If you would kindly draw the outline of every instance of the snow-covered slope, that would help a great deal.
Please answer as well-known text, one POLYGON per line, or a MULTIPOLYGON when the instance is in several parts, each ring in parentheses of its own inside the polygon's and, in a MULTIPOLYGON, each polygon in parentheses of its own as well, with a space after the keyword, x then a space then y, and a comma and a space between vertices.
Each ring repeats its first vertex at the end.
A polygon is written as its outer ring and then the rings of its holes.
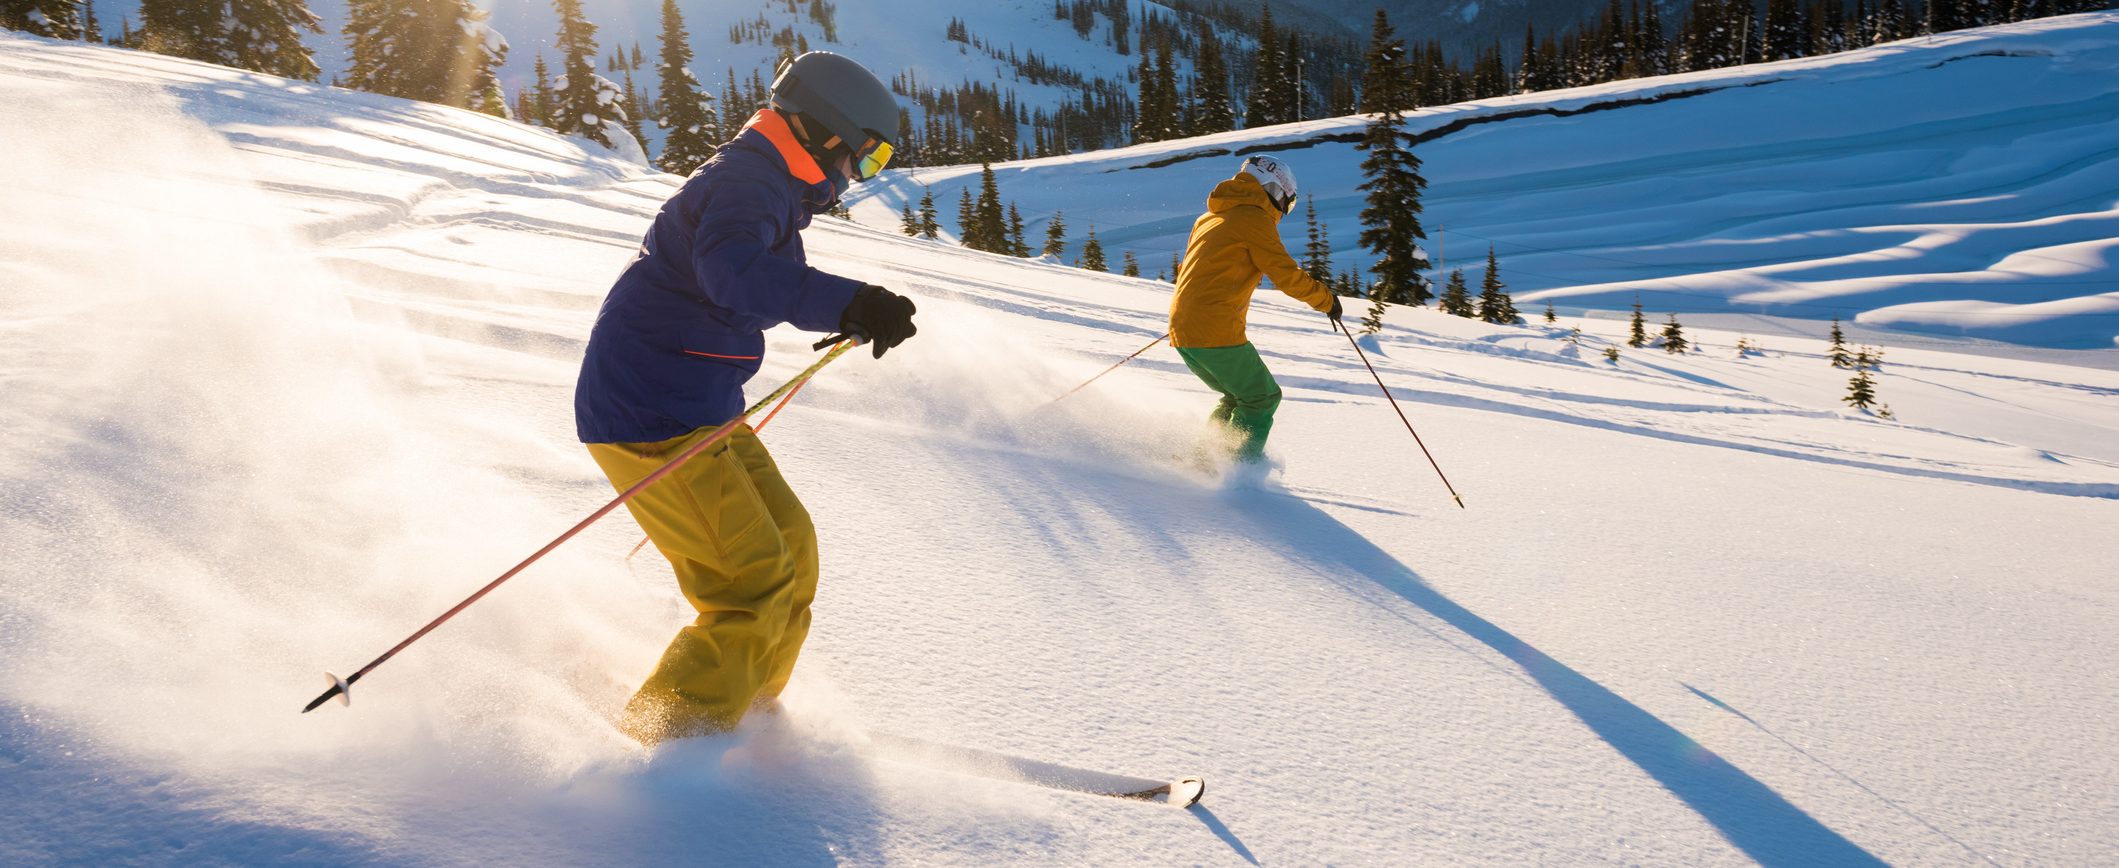
MULTIPOLYGON (((881 361, 853 355, 827 370, 765 434, 823 531, 826 582, 785 725, 640 753, 607 723, 686 613, 662 565, 623 558, 638 533, 622 516, 605 522, 362 681, 354 706, 296 714, 328 668, 363 662, 611 496, 572 436, 569 399, 581 347, 602 292, 672 183, 542 132, 456 111, 299 85, 146 55, 0 36, 0 543, 0 862, 545 864, 1160 863, 2101 864, 2119 855, 2114 521, 2119 515, 2119 373, 1894 346, 1878 386, 1902 422, 1842 411, 1844 382, 1811 339, 1765 338, 1763 356, 1734 358, 1731 334, 1697 330, 1703 355, 1631 350, 1605 364, 1617 324, 1586 320, 1584 339, 1397 310, 1372 355, 1470 507, 1453 507, 1343 339, 1282 299, 1261 297, 1251 331, 1288 390, 1272 452, 1286 464, 1278 485, 1229 487, 1182 469, 1209 402, 1172 353, 1160 348, 1056 406, 1047 401, 1162 332, 1166 287, 912 241, 828 219, 810 233, 820 264, 918 297, 921 334, 881 361), (1187 813, 865 760, 857 746, 873 730, 1136 776, 1206 774, 1208 799, 1187 813)), ((761 387, 806 364, 808 335, 774 332, 761 387)), ((1089 212, 1101 190, 1084 184, 1064 207, 1089 212)))
MULTIPOLYGON (((1651 313, 1762 313, 1820 321, 1837 316, 1884 328, 1967 335, 2051 347, 2110 348, 2119 337, 2119 149, 2119 13, 2097 13, 1918 39, 1845 54, 1426 109, 1411 117, 1429 185, 1424 200, 1429 252, 1477 277, 1490 244, 1523 308, 1549 300, 1570 311, 1625 308, 1638 298, 1651 313)), ((1022 205, 1035 238, 1051 210, 1064 209, 1076 246, 1091 223, 1113 258, 1133 249, 1148 275, 1167 270, 1213 182, 1234 172, 1238 154, 1270 149, 1293 164, 1326 225, 1340 266, 1359 262, 1359 118, 1341 118, 997 167, 1004 197, 1022 205)), ((868 189, 853 211, 869 226, 894 227, 897 207, 929 185, 944 204, 977 179, 974 167, 915 170, 868 189)), ((1300 248, 1300 212, 1284 233, 1300 248)))

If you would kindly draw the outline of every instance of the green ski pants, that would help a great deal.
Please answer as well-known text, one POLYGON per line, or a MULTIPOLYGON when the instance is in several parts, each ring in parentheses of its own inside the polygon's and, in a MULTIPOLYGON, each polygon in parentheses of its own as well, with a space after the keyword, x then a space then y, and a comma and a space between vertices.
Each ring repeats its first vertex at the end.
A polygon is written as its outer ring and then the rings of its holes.
POLYGON ((1246 342, 1235 346, 1208 348, 1179 347, 1178 352, 1193 373, 1222 396, 1210 418, 1231 428, 1245 438, 1236 455, 1241 461, 1263 460, 1264 445, 1273 423, 1273 416, 1282 398, 1282 391, 1252 344, 1246 342))

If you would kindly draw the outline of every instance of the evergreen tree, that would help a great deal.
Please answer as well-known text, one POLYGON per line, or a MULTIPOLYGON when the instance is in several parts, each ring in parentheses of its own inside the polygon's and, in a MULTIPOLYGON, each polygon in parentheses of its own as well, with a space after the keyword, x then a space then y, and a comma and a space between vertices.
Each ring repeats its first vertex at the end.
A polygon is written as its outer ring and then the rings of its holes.
POLYGON ((1357 148, 1365 153, 1361 167, 1366 180, 1358 187, 1369 194, 1360 216, 1364 227, 1359 240, 1377 259, 1370 269, 1378 278, 1374 291, 1379 299, 1393 303, 1423 305, 1432 296, 1422 272, 1430 266, 1418 242, 1426 237, 1419 223, 1420 193, 1426 182, 1419 174, 1420 161, 1412 152, 1401 109, 1409 84, 1402 43, 1394 36, 1383 9, 1377 9, 1363 88, 1364 111, 1375 112, 1357 148))
POLYGON ((901 233, 909 237, 917 237, 920 232, 920 222, 919 215, 915 212, 913 204, 908 201, 902 206, 900 214, 901 220, 901 233))
POLYGON ((1314 195, 1306 197, 1307 242, 1304 253, 1303 268, 1311 278, 1320 282, 1329 282, 1332 276, 1331 250, 1327 226, 1318 220, 1314 203, 1314 195))
POLYGON ((965 245, 985 252, 1006 253, 1011 251, 1006 220, 1006 213, 1001 201, 996 178, 989 164, 982 164, 980 179, 980 190, 973 211, 973 228, 966 238, 965 245))
POLYGON ((723 139, 711 92, 704 89, 689 68, 693 53, 676 0, 663 0, 659 66, 659 113, 655 123, 665 131, 663 149, 657 164, 667 172, 687 175, 712 156, 723 139))
POLYGON ((1828 355, 1828 359, 1832 367, 1844 369, 1853 367, 1856 360, 1854 356, 1849 354, 1845 342, 1839 319, 1835 317, 1832 321, 1831 329, 1829 334, 1830 344, 1828 355))
POLYGON ((629 134, 645 148, 649 141, 646 136, 642 121, 648 112, 643 111, 631 68, 626 68, 623 75, 621 106, 624 118, 622 124, 629 134))
POLYGON ((534 68, 534 85, 530 100, 531 112, 525 113, 523 121, 543 126, 550 126, 553 107, 553 91, 547 63, 540 52, 535 61, 534 68))
POLYGON ((1277 113, 1285 122, 1293 122, 1305 119, 1307 114, 1306 86, 1302 79, 1303 56, 1298 32, 1291 28, 1287 33, 1279 70, 1282 78, 1276 87, 1281 104, 1277 113))
POLYGON ((959 242, 962 246, 977 248, 974 240, 978 232, 977 208, 969 186, 961 188, 958 216, 959 242))
POLYGON ((939 228, 938 219, 938 212, 933 199, 931 189, 923 187, 923 194, 919 207, 919 218, 918 229, 920 237, 930 240, 938 239, 939 228))
POLYGON ((622 96, 614 83, 597 74, 593 60, 599 53, 595 39, 597 27, 583 16, 580 0, 553 0, 560 21, 555 46, 563 54, 562 73, 555 83, 552 129, 563 134, 578 135, 607 147, 614 145, 609 124, 624 124, 623 112, 618 103, 622 96))
POLYGON ((142 0, 140 7, 141 22, 135 46, 151 52, 214 63, 225 61, 226 35, 225 21, 218 4, 193 0, 142 0))
POLYGON ((1122 253, 1122 275, 1130 277, 1137 277, 1141 276, 1138 262, 1133 251, 1127 250, 1122 253))
POLYGON ((1230 92, 1227 66, 1219 38, 1209 29, 1202 37, 1195 61, 1195 86, 1196 110, 1191 126, 1193 135, 1202 135, 1230 131, 1235 128, 1234 104, 1230 92))
POLYGON ((1063 258, 1065 250, 1065 225, 1061 211, 1055 211, 1048 223, 1045 235, 1045 241, 1041 251, 1043 255, 1063 258))
POLYGON ((1478 316, 1469 294, 1465 277, 1461 268, 1453 271, 1445 284, 1445 288, 1439 300, 1439 308, 1443 313, 1468 318, 1478 316))
POLYGON ((1371 292, 1371 304, 1361 322, 1363 334, 1375 334, 1382 330, 1385 311, 1385 305, 1378 293, 1371 292))
POLYGON ((1029 257, 1030 249, 1025 239, 1024 221, 1016 205, 1011 201, 1007 209, 1008 254, 1019 257, 1029 257))
POLYGON ((1644 319, 1640 301, 1637 297, 1632 307, 1632 313, 1630 321, 1630 335, 1626 345, 1637 348, 1645 346, 1647 342, 1644 319))
POLYGON ((1158 140, 1170 140, 1191 135, 1188 118, 1197 113, 1179 93, 1176 81, 1176 64, 1169 39, 1166 35, 1158 37, 1155 50, 1156 60, 1155 77, 1163 111, 1157 130, 1158 140))
POLYGON ((1278 110, 1285 101, 1278 92, 1282 76, 1281 70, 1284 60, 1280 55, 1280 44, 1278 31, 1272 20, 1270 2, 1263 6, 1257 37, 1259 48, 1254 57, 1252 83, 1246 98, 1245 127, 1252 128, 1285 122, 1286 118, 1279 116, 1278 110))
MULTIPOLYGON (((224 62, 231 66, 304 81, 315 81, 320 71, 312 53, 303 43, 303 33, 321 34, 320 18, 309 10, 305 0, 237 0, 228 5, 224 62)), ((500 115, 506 116, 505 99, 501 97, 500 115)), ((498 50, 504 55, 505 41, 498 50)))
POLYGON ((1879 0, 1878 6, 1870 26, 1871 34, 1871 44, 1879 44, 1903 39, 1913 35, 1908 14, 1902 0, 1879 0))
POLYGON ((1668 319, 1661 333, 1665 353, 1676 354, 1685 352, 1689 345, 1683 336, 1681 327, 1673 314, 1668 314, 1668 319))
MULTIPOLYGON (((45 37, 57 39, 81 39, 83 34, 81 0, 0 0, 0 29, 18 30, 45 37)), ((92 8, 88 14, 93 15, 92 8)))
POLYGON ((1620 359, 1620 351, 1615 347, 1607 347, 1604 352, 1605 357, 1608 362, 1615 363, 1620 359))
POLYGON ((481 90, 474 98, 470 108, 478 112, 505 119, 513 117, 503 89, 496 76, 488 76, 481 90))
POLYGON ((348 5, 348 21, 343 31, 350 41, 350 56, 344 84, 355 89, 461 107, 470 107, 474 98, 484 95, 506 53, 508 43, 486 25, 487 14, 468 0, 353 0, 348 5))
POLYGON ((1514 324, 1520 322, 1521 318, 1498 275, 1498 263, 1493 249, 1490 245, 1485 275, 1482 281, 1482 289, 1478 305, 1478 316, 1485 321, 1500 324, 1514 324))
POLYGON ((1557 319, 1556 311, 1552 302, 1548 301, 1543 317, 1545 322, 1549 324, 1556 323, 1557 319))
POLYGON ((1856 373, 1849 381, 1849 392, 1843 400, 1857 409, 1866 410, 1875 404, 1874 380, 1869 373, 1877 360, 1870 353, 1870 348, 1864 346, 1852 359, 1851 365, 1856 373))
POLYGON ((1102 245, 1096 236, 1093 224, 1088 231, 1082 251, 1079 267, 1089 270, 1100 272, 1109 272, 1102 245))
POLYGON ((1344 297, 1366 297, 1366 289, 1362 286, 1358 273, 1350 267, 1341 272, 1334 281, 1332 289, 1335 294, 1344 297))
POLYGON ((1136 111, 1132 134, 1134 143, 1144 143, 1160 141, 1162 137, 1157 133, 1163 126, 1172 106, 1166 103, 1159 86, 1160 82, 1154 66, 1152 51, 1144 50, 1140 53, 1138 67, 1136 71, 1136 111))

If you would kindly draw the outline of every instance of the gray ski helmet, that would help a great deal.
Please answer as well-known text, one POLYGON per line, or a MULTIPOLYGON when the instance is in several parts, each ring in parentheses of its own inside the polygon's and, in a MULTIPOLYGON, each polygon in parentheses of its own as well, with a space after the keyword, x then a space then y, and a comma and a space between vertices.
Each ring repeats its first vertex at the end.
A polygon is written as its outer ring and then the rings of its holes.
POLYGON ((821 123, 829 133, 841 139, 848 151, 858 151, 871 136, 889 142, 897 136, 900 109, 893 93, 874 74, 854 60, 833 52, 809 51, 784 66, 770 88, 773 106, 821 123))

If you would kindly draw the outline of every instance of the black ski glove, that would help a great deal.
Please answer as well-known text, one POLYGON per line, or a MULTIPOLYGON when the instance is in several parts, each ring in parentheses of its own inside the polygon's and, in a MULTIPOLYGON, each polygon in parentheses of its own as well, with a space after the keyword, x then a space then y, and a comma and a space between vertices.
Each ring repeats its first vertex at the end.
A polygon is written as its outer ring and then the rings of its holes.
POLYGON ((1332 299, 1331 307, 1326 313, 1329 320, 1333 323, 1335 328, 1343 327, 1341 321, 1343 313, 1342 305, 1339 297, 1335 295, 1332 299))
POLYGON ((911 300, 878 286, 868 285, 861 288, 843 312, 839 328, 846 333, 866 338, 873 347, 873 356, 878 359, 887 351, 913 336, 917 330, 911 320, 917 308, 911 300))

